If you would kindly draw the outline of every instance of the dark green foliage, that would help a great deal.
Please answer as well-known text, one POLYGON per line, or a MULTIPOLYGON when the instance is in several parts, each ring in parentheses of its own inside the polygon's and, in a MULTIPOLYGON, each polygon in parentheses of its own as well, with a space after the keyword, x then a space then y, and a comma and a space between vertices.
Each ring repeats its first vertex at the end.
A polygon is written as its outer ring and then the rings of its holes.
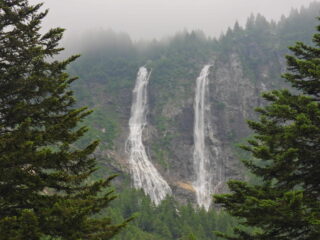
POLYGON ((143 47, 138 42, 134 45, 123 35, 110 32, 97 32, 95 39, 87 38, 88 43, 92 48, 84 47, 82 57, 71 66, 70 72, 80 76, 80 80, 75 82, 72 86, 80 103, 87 105, 95 109, 95 113, 88 117, 85 123, 90 127, 90 132, 82 143, 95 136, 108 145, 113 145, 113 140, 120 136, 123 130, 122 126, 127 126, 129 117, 133 88, 135 83, 137 72, 140 66, 147 64, 148 69, 152 69, 149 88, 149 95, 150 123, 155 125, 161 134, 152 145, 152 155, 157 162, 166 168, 170 164, 168 159, 172 159, 168 146, 170 146, 173 136, 176 132, 168 132, 173 123, 172 119, 160 116, 163 105, 170 101, 178 106, 191 94, 194 81, 201 68, 213 51, 212 46, 212 41, 206 38, 199 32, 184 33, 178 34, 166 43, 161 42, 143 43, 143 47), (182 94, 176 91, 178 85, 186 91, 182 94), (100 131, 106 128, 106 134, 100 131), (159 117, 153 119, 154 114, 159 117))
POLYGON ((307 44, 311 44, 311 38, 306 39, 306 35, 307 36, 311 37, 314 31, 314 26, 316 23, 316 17, 319 13, 319 2, 315 1, 310 4, 308 8, 301 7, 300 11, 296 10, 292 10, 290 14, 287 18, 283 17, 278 24, 277 29, 277 33, 280 37, 280 41, 279 48, 285 52, 286 52, 288 46, 293 45, 297 41, 301 41, 307 44))
MULTIPOLYGON (((239 73, 243 73, 244 77, 248 77, 258 89, 262 83, 266 83, 268 88, 278 88, 285 85, 280 79, 281 66, 283 53, 287 50, 288 43, 293 44, 293 39, 289 36, 294 35, 307 42, 313 28, 316 12, 320 7, 320 3, 313 3, 310 8, 294 12, 286 18, 282 19, 279 23, 269 22, 261 15, 251 16, 244 28, 237 24, 218 40, 207 38, 200 32, 183 32, 163 41, 143 42, 139 43, 131 41, 127 35, 114 33, 110 31, 92 32, 88 34, 81 39, 84 43, 79 50, 84 55, 70 67, 69 72, 82 77, 72 85, 78 101, 95 109, 98 113, 92 115, 86 123, 92 130, 90 135, 96 136, 108 145, 112 145, 113 137, 116 139, 123 134, 121 126, 126 126, 129 118, 132 94, 137 72, 140 66, 145 65, 152 70, 149 86, 149 95, 150 123, 161 133, 157 138, 158 142, 152 143, 153 147, 151 155, 159 159, 172 159, 172 151, 167 149, 162 143, 166 143, 170 146, 174 146, 177 141, 177 129, 182 121, 175 119, 165 120, 164 107, 170 105, 182 109, 193 94, 195 80, 203 65, 216 59, 217 67, 223 66, 224 60, 227 64, 234 56, 240 62, 239 73), (114 134, 104 134, 101 129, 106 129, 106 133, 114 134), (104 123, 101 116, 108 119, 104 123), (160 147, 164 151, 153 150, 160 147), (170 140, 166 137, 170 133, 170 140)), ((217 102, 215 108, 222 112, 229 110, 217 102)), ((230 131, 228 138, 233 141, 241 140, 230 131)))
POLYGON ((37 217, 33 211, 31 210, 23 210, 20 214, 19 216, 2 217, 0 221, 0 226, 1 232, 0 239, 3 240, 13 239, 17 240, 21 239, 36 240, 41 238, 42 234, 39 226, 39 222, 37 217))
POLYGON ((277 88, 279 85, 280 64, 275 64, 275 62, 279 62, 283 55, 287 53, 287 46, 294 44, 294 42, 298 40, 310 43, 311 39, 308 38, 313 32, 320 6, 319 2, 314 2, 307 8, 303 8, 300 10, 293 10, 288 17, 284 17, 277 23, 273 22, 269 22, 262 16, 258 14, 257 16, 251 15, 248 19, 245 28, 241 28, 237 22, 232 29, 229 29, 219 40, 219 48, 222 58, 228 56, 228 53, 237 53, 241 59, 242 66, 244 70, 245 75, 255 82, 260 80, 274 82, 277 88), (260 74, 265 66, 269 66, 270 70, 268 79, 261 79, 260 74))
POLYGON ((63 61, 58 61, 51 59, 64 49, 57 47, 64 30, 60 28, 52 29, 43 35, 39 33, 41 20, 46 16, 47 12, 38 12, 42 4, 30 5, 27 0, 0 0, 0 154, 0 239, 88 239, 109 239, 123 227, 123 222, 117 225, 112 224, 111 219, 107 217, 100 217, 99 212, 109 205, 110 201, 114 199, 111 191, 106 190, 113 177, 91 183, 87 180, 95 170, 96 165, 93 153, 99 142, 93 142, 81 149, 74 148, 74 143, 83 136, 87 128, 78 126, 79 122, 91 112, 84 108, 75 108, 73 93, 69 88, 71 83, 76 79, 69 76, 65 71, 67 65, 75 60, 78 56, 73 56, 63 61))
MULTIPOLYGON (((279 24, 268 22, 260 15, 251 17, 246 27, 242 28, 237 24, 224 35, 219 41, 205 38, 201 33, 195 32, 178 34, 167 41, 155 41, 148 43, 134 43, 125 35, 117 35, 111 32, 91 33, 87 35, 88 41, 82 56, 68 71, 81 76, 79 81, 74 82, 73 88, 80 103, 97 109, 95 114, 90 115, 85 121, 85 125, 90 125, 90 132, 86 138, 80 138, 81 147, 97 137, 108 146, 112 145, 113 140, 123 133, 127 129, 120 126, 127 126, 130 112, 131 94, 139 67, 146 64, 152 71, 149 91, 150 123, 158 129, 159 135, 155 141, 151 143, 151 157, 166 169, 174 160, 171 148, 177 140, 179 133, 176 129, 179 119, 168 119, 163 113, 163 106, 169 103, 180 107, 184 105, 192 95, 195 80, 201 69, 202 65, 215 58, 228 62, 230 55, 238 56, 241 64, 240 68, 244 70, 244 75, 255 83, 268 82, 277 87, 282 84, 279 80, 280 66, 279 62, 287 45, 293 43, 292 34, 296 34, 301 40, 306 41, 312 29, 315 13, 319 8, 319 3, 314 3, 311 8, 298 12, 294 12, 287 18, 283 18, 279 24), (267 78, 260 76, 264 69, 269 69, 267 78), (102 133, 101 129, 106 129, 106 133, 102 133)), ((164 222, 168 220, 163 215, 173 216, 174 221, 168 221, 181 227, 181 220, 166 208, 157 211, 148 200, 140 200, 125 192, 121 200, 127 203, 116 203, 110 211, 109 216, 117 222, 121 222, 135 212, 140 212, 134 223, 129 226, 126 231, 117 236, 118 239, 173 239, 177 236, 183 239, 194 238, 199 239, 215 238, 212 233, 213 230, 227 231, 228 219, 222 213, 216 223, 217 227, 199 212, 194 213, 190 206, 186 209, 186 222, 181 233, 175 227, 164 222), (198 214, 202 216, 203 220, 199 219, 198 214), (166 214, 160 214, 161 210, 166 214)), ((228 137, 230 141, 239 141, 230 129, 228 137)), ((106 173, 103 169, 94 175, 100 178, 106 173)), ((101 163, 102 168, 108 163, 103 159, 101 163)), ((225 109, 218 102, 216 108, 225 109)))
POLYGON ((319 101, 320 91, 320 32, 313 36, 313 46, 308 46, 301 42, 297 42, 295 46, 290 48, 295 56, 287 56, 288 72, 282 76, 295 88, 295 93, 285 89, 266 93, 262 96, 270 103, 266 107, 257 109, 260 114, 260 121, 248 121, 249 125, 255 132, 254 138, 248 141, 249 145, 242 147, 253 155, 255 160, 249 160, 243 161, 246 167, 261 180, 261 184, 254 184, 238 181, 229 181, 229 187, 232 193, 215 196, 215 201, 225 207, 230 214, 240 218, 243 227, 252 227, 250 231, 244 228, 236 228, 234 236, 221 233, 217 234, 231 240, 311 240, 320 239, 320 155, 319 151, 320 141, 320 105, 319 101))
POLYGON ((157 207, 150 201, 149 197, 145 196, 143 192, 131 189, 123 189, 117 199, 112 203, 112 207, 107 210, 108 214, 112 217, 118 216, 119 223, 129 216, 135 216, 135 219, 122 231, 113 239, 118 240, 128 239, 133 240, 209 240, 207 239, 216 240, 221 239, 214 235, 213 230, 225 231, 229 232, 236 223, 230 216, 223 212, 218 212, 212 208, 208 213, 204 210, 194 209, 194 207, 190 204, 183 206, 171 198, 165 200, 157 207))
POLYGON ((102 144, 100 144, 99 148, 106 148, 110 149, 113 148, 114 144, 113 140, 117 137, 119 125, 116 118, 108 113, 108 111, 103 111, 100 109, 94 109, 94 112, 91 114, 84 120, 83 125, 89 126, 87 125, 90 125, 94 127, 90 127, 88 133, 84 136, 78 141, 77 140, 77 145, 83 146, 87 145, 91 140, 96 138, 100 140, 102 144))

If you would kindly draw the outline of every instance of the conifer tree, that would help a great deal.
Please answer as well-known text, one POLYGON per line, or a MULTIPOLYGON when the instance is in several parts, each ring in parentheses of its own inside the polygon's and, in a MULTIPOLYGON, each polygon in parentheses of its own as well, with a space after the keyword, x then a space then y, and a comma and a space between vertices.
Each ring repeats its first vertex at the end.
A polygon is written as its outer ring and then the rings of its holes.
POLYGON ((313 240, 320 239, 320 95, 320 25, 317 32, 313 38, 314 45, 308 46, 301 42, 297 42, 291 49, 293 56, 287 56, 288 72, 282 76, 293 86, 292 90, 277 90, 266 93, 262 96, 270 103, 265 107, 256 110, 260 115, 259 121, 248 121, 249 125, 256 135, 243 148, 252 154, 254 160, 245 160, 244 163, 251 172, 262 180, 260 184, 250 184, 244 181, 232 181, 228 183, 231 193, 215 196, 215 202, 225 207, 227 211, 241 220, 241 226, 234 229, 235 235, 220 233, 218 235, 230 240, 313 240))
POLYGON ((80 127, 79 122, 91 112, 85 108, 76 108, 73 93, 70 89, 70 85, 76 78, 70 77, 65 71, 68 64, 75 60, 78 56, 73 56, 63 61, 53 60, 63 49, 58 46, 64 30, 60 28, 51 29, 45 34, 40 34, 40 23, 47 13, 39 11, 42 4, 30 5, 27 0, 0 0, 0 239, 69 239, 109 239, 123 227, 125 223, 113 224, 109 218, 103 217, 100 213, 115 198, 108 188, 112 177, 98 181, 91 181, 90 176, 97 169, 93 153, 99 143, 95 141, 82 149, 77 149, 74 144, 87 131, 87 127, 80 127))

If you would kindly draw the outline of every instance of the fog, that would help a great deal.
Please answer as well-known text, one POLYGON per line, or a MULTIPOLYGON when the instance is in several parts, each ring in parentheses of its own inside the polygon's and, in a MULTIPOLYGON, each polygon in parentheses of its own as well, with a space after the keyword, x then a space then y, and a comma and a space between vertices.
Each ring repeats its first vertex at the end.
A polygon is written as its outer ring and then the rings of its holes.
POLYGON ((126 32, 135 40, 149 40, 155 38, 159 39, 166 36, 171 35, 178 31, 185 30, 202 30, 209 36, 217 37, 230 26, 233 26, 237 20, 242 26, 251 13, 255 14, 260 13, 268 19, 278 20, 282 15, 288 15, 291 9, 309 5, 314 0, 44 0, 30 0, 31 3, 35 3, 44 2, 44 8, 48 8, 50 11, 44 22, 44 29, 60 26, 67 29, 66 33, 67 37, 74 36, 88 30, 111 29, 118 32, 126 32))

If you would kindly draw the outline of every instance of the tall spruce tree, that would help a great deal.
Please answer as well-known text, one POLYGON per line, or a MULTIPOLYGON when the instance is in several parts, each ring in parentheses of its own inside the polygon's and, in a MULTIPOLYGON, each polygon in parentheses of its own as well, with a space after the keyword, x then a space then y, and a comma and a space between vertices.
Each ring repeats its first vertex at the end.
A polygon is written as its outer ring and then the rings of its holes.
POLYGON ((301 42, 297 42, 291 49, 293 56, 287 56, 288 72, 282 76, 293 86, 292 90, 277 90, 266 93, 262 96, 270 103, 265 107, 256 109, 260 116, 259 121, 248 121, 250 128, 254 130, 255 135, 243 148, 252 154, 254 160, 245 160, 243 164, 255 175, 261 179, 261 184, 250 184, 244 181, 232 181, 228 183, 231 193, 215 196, 215 202, 222 205, 230 213, 240 219, 240 227, 234 229, 235 234, 231 236, 223 233, 216 233, 226 239, 239 240, 315 240, 320 239, 320 99, 320 35, 318 31, 313 38, 314 46, 308 46, 301 42))
POLYGON ((93 153, 97 146, 98 142, 94 142, 82 149, 77 149, 74 144, 87 131, 87 127, 80 127, 79 122, 91 112, 84 108, 74 108, 75 101, 69 85, 77 78, 70 77, 65 71, 68 64, 75 60, 78 56, 73 56, 63 61, 57 61, 52 58, 64 50, 58 46, 64 30, 60 28, 51 29, 45 34, 40 34, 40 23, 47 13, 39 11, 42 4, 30 5, 27 0, 0 0, 0 239, 69 239, 109 239, 123 227, 125 223, 113 224, 109 218, 102 216, 101 212, 114 198, 112 191, 107 190, 112 177, 98 181, 91 181, 90 176, 96 169, 96 164, 93 153))

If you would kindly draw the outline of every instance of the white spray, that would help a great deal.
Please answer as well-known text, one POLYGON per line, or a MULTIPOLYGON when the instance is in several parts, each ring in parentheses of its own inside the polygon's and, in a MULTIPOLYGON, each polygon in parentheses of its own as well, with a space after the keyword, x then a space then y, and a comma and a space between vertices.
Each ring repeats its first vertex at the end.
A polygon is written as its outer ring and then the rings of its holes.
POLYGON ((223 167, 221 163, 218 163, 220 153, 219 142, 213 135, 213 130, 210 124, 210 118, 209 89, 208 87, 209 81, 208 77, 211 65, 205 65, 196 81, 196 87, 194 107, 195 120, 194 123, 194 147, 193 158, 195 174, 195 180, 193 184, 196 191, 197 202, 200 207, 204 207, 207 211, 209 209, 212 199, 212 194, 217 192, 222 183, 223 175, 223 167), (211 147, 212 151, 210 153, 206 145, 206 138, 210 138, 213 143, 211 147))
POLYGON ((147 88, 150 76, 150 74, 145 67, 141 67, 138 73, 135 87, 133 91, 133 99, 131 109, 131 116, 129 122, 129 128, 130 132, 126 144, 126 150, 129 155, 129 163, 135 189, 143 189, 146 194, 150 196, 151 200, 157 205, 168 195, 171 195, 172 191, 168 184, 162 177, 153 165, 148 158, 145 147, 142 140, 143 130, 147 123, 147 88))

